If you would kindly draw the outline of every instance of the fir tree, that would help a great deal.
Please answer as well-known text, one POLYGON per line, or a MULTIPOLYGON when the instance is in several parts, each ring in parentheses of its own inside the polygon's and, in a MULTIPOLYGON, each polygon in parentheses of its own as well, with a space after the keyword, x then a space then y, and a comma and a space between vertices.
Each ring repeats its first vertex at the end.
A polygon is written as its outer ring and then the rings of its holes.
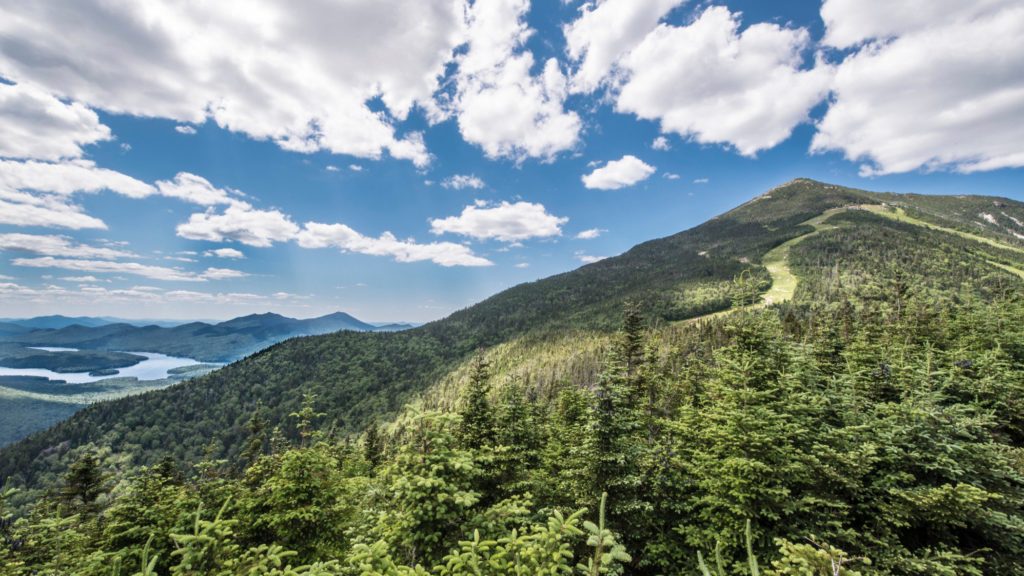
POLYGON ((85 454, 72 464, 64 478, 64 484, 60 491, 60 501, 68 514, 94 515, 99 509, 97 500, 105 491, 105 485, 107 477, 102 470, 98 459, 95 454, 90 452, 85 454))
POLYGON ((465 446, 482 446, 493 445, 495 438, 494 417, 493 410, 489 401, 490 383, 489 365, 481 352, 473 360, 469 381, 464 393, 464 401, 460 414, 462 418, 459 430, 460 438, 465 446))
POLYGON ((384 457, 384 441, 380 434, 379 427, 376 422, 372 422, 367 428, 363 437, 363 456, 373 469, 380 465, 384 457))

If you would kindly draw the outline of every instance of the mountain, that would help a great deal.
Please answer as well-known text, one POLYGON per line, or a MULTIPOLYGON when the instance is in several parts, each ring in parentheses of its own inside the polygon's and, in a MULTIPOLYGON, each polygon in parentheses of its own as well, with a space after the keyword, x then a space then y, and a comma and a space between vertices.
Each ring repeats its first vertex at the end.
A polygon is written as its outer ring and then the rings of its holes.
MULTIPOLYGON (((202 563, 207 572, 265 571, 286 561, 298 572, 479 574, 481 565, 502 573, 569 573, 578 562, 590 572, 645 575, 707 572, 701 553, 744 573, 758 562, 772 573, 1024 574, 1024 472, 1024 237, 1024 203, 982 196, 941 198, 866 192, 798 178, 693 229, 639 245, 623 255, 505 291, 441 320, 400 333, 344 331, 284 341, 203 377, 155 392, 92 405, 55 427, 0 450, 0 475, 20 489, 1 502, 24 516, 7 533, 14 565, 106 574, 113 559, 132 572, 150 557, 161 571, 202 563), (54 506, 65 516, 58 531, 50 519, 54 506)), ((288 323, 278 315, 257 315, 233 321, 236 333, 260 333, 288 323)))
POLYGON ((49 315, 23 319, 5 319, 4 322, 15 324, 28 328, 35 329, 59 329, 74 325, 78 325, 88 327, 96 327, 117 322, 117 320, 113 319, 94 317, 69 317, 61 315, 49 315))
POLYGON ((67 324, 54 329, 40 329, 5 332, 0 324, 0 339, 26 346, 51 346, 113 351, 153 352, 194 359, 205 362, 230 362, 280 341, 297 336, 324 334, 341 330, 369 331, 388 330, 361 321, 346 313, 336 313, 309 319, 295 319, 272 313, 248 315, 217 323, 193 322, 167 327, 150 324, 141 326, 125 322, 107 323, 93 325, 67 322, 75 319, 60 317, 48 317, 38 324, 67 324))
POLYGON ((8 338, 8 337, 19 334, 23 334, 31 330, 31 329, 21 325, 9 322, 0 321, 0 339, 8 338))
MULTIPOLYGON (((355 431, 384 414, 395 413, 411 398, 447 380, 478 349, 515 350, 521 359, 541 358, 547 345, 579 337, 584 344, 616 329, 623 301, 635 301, 656 326, 717 314, 760 298, 806 302, 825 297, 840 279, 858 284, 875 274, 897 274, 912 279, 925 289, 948 290, 965 285, 984 292, 1020 288, 1024 275, 1024 231, 1024 203, 992 197, 938 197, 869 192, 797 178, 699 226, 671 236, 642 243, 623 254, 535 282, 518 285, 438 321, 400 332, 359 332, 350 330, 287 340, 200 378, 160 391, 93 405, 53 428, 0 451, 0 476, 15 474, 30 480, 54 459, 38 460, 40 456, 102 439, 115 451, 129 450, 140 462, 154 462, 166 454, 185 462, 197 461, 215 437, 222 457, 236 457, 245 442, 244 421, 261 404, 270 426, 286 423, 306 393, 316 394, 328 420, 339 430, 355 431), (842 272, 832 264, 841 254, 845 258, 842 272), (995 226, 983 214, 999 216, 995 226), (139 451, 142 437, 150 450, 139 451)), ((29 341, 124 350, 157 350, 201 358, 225 358, 223 342, 290 332, 298 322, 275 315, 254 315, 215 325, 194 323, 167 330, 151 327, 123 329, 130 334, 145 334, 151 345, 141 348, 111 325, 100 329, 114 332, 92 340, 83 336, 91 331, 77 326, 29 341)), ((565 368, 565 359, 538 365, 545 371, 579 381, 593 372, 593 361, 583 362, 583 368, 565 368)), ((336 316, 308 321, 326 330, 350 319, 336 316)), ((541 373, 524 377, 544 379, 541 373)))

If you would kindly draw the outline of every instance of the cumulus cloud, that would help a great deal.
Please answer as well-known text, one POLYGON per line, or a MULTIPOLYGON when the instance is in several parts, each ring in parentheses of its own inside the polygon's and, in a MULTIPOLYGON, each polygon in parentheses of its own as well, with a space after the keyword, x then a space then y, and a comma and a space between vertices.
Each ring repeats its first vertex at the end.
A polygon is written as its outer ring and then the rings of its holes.
POLYGON ((484 181, 475 175, 467 175, 457 174, 443 180, 441 184, 444 188, 461 189, 468 188, 477 189, 481 189, 485 187, 484 181))
POLYGON ((612 190, 630 186, 646 179, 655 172, 656 168, 631 155, 625 155, 621 159, 608 162, 605 166, 597 168, 590 173, 583 176, 582 180, 586 188, 591 189, 612 190))
POLYGON ((662 136, 657 136, 652 142, 651 146, 654 150, 663 151, 667 151, 671 149, 671 145, 666 137, 662 136))
POLYGON ((238 270, 222 268, 210 267, 199 275, 204 279, 216 280, 223 279, 239 278, 247 276, 249 274, 238 270))
POLYGON ((592 228, 580 232, 576 235, 576 239, 594 239, 599 237, 603 233, 607 230, 596 228, 592 228))
POLYGON ((580 17, 563 29, 569 55, 574 60, 579 61, 579 65, 572 79, 573 90, 579 92, 590 92, 598 88, 606 79, 619 59, 645 37, 669 11, 686 0, 604 0, 595 4, 586 5, 580 17))
POLYGON ((863 162, 861 172, 865 175, 948 168, 965 172, 1024 166, 1024 73, 1024 51, 1020 50, 1019 40, 1024 34, 1024 6, 1014 0, 910 2, 892 3, 879 0, 827 0, 820 11, 827 27, 825 42, 839 48, 859 47, 838 66, 834 86, 834 101, 819 124, 811 151, 840 150, 848 160, 863 162))
POLYGON ((668 180, 677 180, 681 178, 680 174, 669 172, 665 172, 662 177, 668 180))
POLYGON ((101 123, 96 113, 78 102, 66 103, 37 87, 22 83, 12 85, 0 83, 0 157, 45 160, 54 161, 67 158, 77 158, 81 156, 83 146, 112 139, 110 129, 101 123))
POLYGON ((18 251, 51 256, 77 258, 115 259, 133 257, 133 253, 127 251, 104 247, 96 247, 83 244, 76 244, 66 237, 57 235, 45 235, 14 233, 0 234, 0 251, 18 251))
POLYGON ((102 220, 85 214, 79 205, 74 203, 72 196, 77 193, 93 193, 103 190, 108 190, 134 198, 141 198, 154 193, 154 187, 115 171, 98 168, 92 162, 81 160, 58 162, 0 160, 0 223, 21 226, 61 227, 72 229, 105 229, 106 225, 102 220))
POLYGON ((72 229, 107 229, 106 224, 101 220, 83 213, 82 208, 62 198, 46 197, 39 198, 28 195, 22 197, 27 201, 13 201, 3 198, 3 194, 0 190, 0 223, 19 226, 58 227, 72 229))
POLYGON ((210 256, 214 257, 234 259, 244 259, 245 257, 244 253, 239 250, 232 248, 217 248, 219 249, 208 250, 204 252, 204 255, 210 257, 210 256))
POLYGON ((460 215, 431 220, 431 232, 438 235, 448 233, 463 235, 478 239, 494 239, 506 242, 514 242, 534 238, 551 237, 561 235, 561 226, 568 222, 568 218, 555 216, 549 213, 542 204, 522 201, 511 203, 504 201, 496 205, 477 200, 477 203, 465 207, 460 215))
POLYGON ((749 156, 778 144, 787 138, 797 124, 807 120, 810 109, 825 97, 831 80, 832 68, 820 63, 809 69, 802 69, 802 54, 809 44, 809 33, 803 28, 792 29, 761 22, 739 31, 739 15, 721 6, 708 7, 692 24, 685 26, 659 25, 620 60, 619 65, 623 79, 615 93, 616 110, 645 119, 658 121, 663 132, 673 132, 701 143, 718 143, 732 146, 741 154, 749 156))
POLYGON ((299 5, 282 1, 189 3, 166 2, 122 3, 87 0, 73 4, 27 3, 0 10, 0 69, 15 82, 36 84, 55 95, 115 113, 167 118, 197 125, 209 119, 226 129, 273 141, 285 149, 306 152, 321 150, 377 159, 384 151, 422 166, 430 159, 421 138, 397 135, 393 123, 404 119, 415 104, 429 102, 454 48, 462 42, 463 2, 455 0, 355 0, 347 2, 316 2, 299 5), (385 112, 370 108, 370 100, 382 102, 385 112))
POLYGON ((310 222, 305 224, 297 238, 299 245, 305 248, 321 248, 334 247, 343 251, 376 256, 389 256, 400 262, 430 261, 443 266, 491 266, 492 262, 475 254, 465 245, 448 242, 437 242, 422 244, 409 240, 400 240, 388 231, 376 238, 365 236, 343 224, 329 224, 310 222))
POLYGON ((577 143, 582 121, 577 114, 564 108, 564 102, 568 92, 566 79, 554 57, 546 61, 539 75, 530 74, 535 64, 533 54, 523 48, 532 31, 524 21, 529 7, 529 0, 478 0, 467 11, 467 49, 458 59, 458 70, 455 76, 456 90, 447 112, 456 114, 461 134, 466 141, 480 146, 488 157, 522 160, 526 158, 552 159, 557 153, 572 148, 577 143))
POLYGON ((135 275, 157 280, 195 282, 201 282, 211 279, 233 278, 245 276, 245 272, 215 268, 209 268, 203 272, 193 272, 177 268, 149 265, 133 262, 60 258, 49 256, 32 258, 16 258, 11 261, 13 265, 18 266, 40 268, 56 268, 82 272, 105 273, 114 273, 135 275))
POLYGON ((188 221, 177 226, 176 231, 178 236, 188 239, 216 242, 235 241, 254 247, 269 247, 275 242, 282 242, 290 240, 299 232, 299 228, 289 217, 278 210, 259 210, 244 202, 237 202, 227 207, 222 213, 217 213, 212 209, 205 212, 192 214, 188 221))
MULTIPOLYGON (((40 287, 25 286, 14 282, 0 282, 0 294, 6 302, 36 303, 41 304, 47 309, 52 309, 54 302, 94 305, 98 300, 105 303, 118 302, 137 304, 158 304, 179 302, 206 303, 233 305, 268 304, 282 300, 297 300, 303 298, 298 295, 288 294, 286 298, 278 293, 270 295, 247 293, 206 292, 193 290, 164 290, 159 288, 144 286, 134 286, 127 288, 109 288, 92 284, 80 286, 76 289, 51 284, 40 287)), ((71 277, 66 277, 65 280, 76 281, 71 277)))
POLYGON ((133 198, 142 198, 153 194, 156 190, 149 184, 115 171, 97 167, 92 161, 80 160, 58 163, 31 161, 22 162, 7 160, 0 160, 0 191, 30 191, 48 194, 67 195, 78 193, 92 193, 107 190, 133 198))
POLYGON ((590 255, 585 253, 581 251, 577 251, 574 255, 575 255, 576 259, 585 264, 588 264, 597 262, 607 258, 606 256, 600 256, 590 255))
POLYGON ((193 135, 197 133, 197 130, 193 126, 187 125, 175 125, 175 131, 181 134, 188 135, 193 135))
POLYGON ((156 187, 161 195, 179 199, 203 206, 209 206, 239 202, 233 195, 240 195, 235 191, 215 188, 209 181, 202 177, 191 173, 182 172, 177 174, 172 181, 156 181, 156 187))

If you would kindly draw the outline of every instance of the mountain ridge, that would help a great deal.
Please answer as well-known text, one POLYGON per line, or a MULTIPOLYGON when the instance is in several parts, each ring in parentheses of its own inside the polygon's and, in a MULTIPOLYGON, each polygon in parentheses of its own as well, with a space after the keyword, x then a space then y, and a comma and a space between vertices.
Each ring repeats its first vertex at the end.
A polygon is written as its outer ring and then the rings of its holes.
POLYGON ((61 328, 27 328, 27 322, 10 323, 11 330, 6 330, 0 324, 0 339, 28 346, 58 346, 111 351, 126 350, 157 353, 191 358, 207 362, 228 362, 236 360, 274 343, 291 337, 323 334, 340 330, 370 331, 400 329, 393 326, 379 327, 362 321, 347 313, 340 311, 313 318, 298 319, 271 312, 246 315, 215 323, 195 321, 168 327, 156 324, 138 325, 121 321, 93 325, 73 322, 78 319, 60 316, 43 317, 46 323, 61 324, 61 328), (20 325, 26 330, 16 330, 20 325))

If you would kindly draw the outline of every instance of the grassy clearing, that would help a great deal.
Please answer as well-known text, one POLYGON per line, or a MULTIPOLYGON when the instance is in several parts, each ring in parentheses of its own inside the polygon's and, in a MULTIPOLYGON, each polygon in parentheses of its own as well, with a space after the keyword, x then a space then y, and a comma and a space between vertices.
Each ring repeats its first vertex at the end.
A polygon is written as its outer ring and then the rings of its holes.
POLYGON ((1024 254, 1024 248, 1003 243, 987 237, 959 230, 939 226, 911 217, 901 208, 893 208, 881 205, 864 205, 857 207, 894 220, 928 228, 934 230, 956 235, 964 238, 1001 249, 1012 251, 1024 254))

